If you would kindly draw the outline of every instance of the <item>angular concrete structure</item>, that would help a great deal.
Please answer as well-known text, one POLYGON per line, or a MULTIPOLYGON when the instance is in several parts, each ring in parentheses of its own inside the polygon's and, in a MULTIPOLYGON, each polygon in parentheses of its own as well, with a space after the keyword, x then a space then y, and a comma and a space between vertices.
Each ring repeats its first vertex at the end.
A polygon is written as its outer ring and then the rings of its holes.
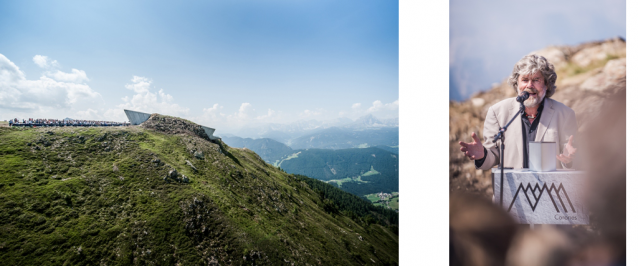
POLYGON ((214 141, 221 138, 214 136, 213 135, 213 134, 215 130, 214 128, 206 127, 207 126, 202 126, 202 127, 209 138, 209 139, 214 141))
POLYGON ((128 110, 124 109, 124 111, 131 125, 138 125, 144 122, 150 118, 151 114, 140 112, 128 110))

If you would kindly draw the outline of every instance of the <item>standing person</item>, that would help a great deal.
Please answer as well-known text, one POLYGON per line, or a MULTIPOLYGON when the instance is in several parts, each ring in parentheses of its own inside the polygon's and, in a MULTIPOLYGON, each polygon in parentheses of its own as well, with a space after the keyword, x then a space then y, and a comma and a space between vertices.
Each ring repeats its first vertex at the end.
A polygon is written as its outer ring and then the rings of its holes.
MULTIPOLYGON (((504 135, 505 150, 504 167, 511 167, 516 169, 528 168, 529 141, 557 142, 557 169, 570 168, 577 149, 573 146, 573 139, 578 129, 575 113, 572 109, 557 101, 550 98, 555 92, 557 76, 553 65, 542 56, 536 55, 529 55, 524 57, 516 63, 510 76, 507 81, 520 96, 525 91, 529 93, 529 98, 524 102, 525 113, 511 123, 504 135)), ((484 145, 476 134, 472 133, 472 143, 459 142, 461 151, 470 159, 475 161, 475 165, 477 169, 487 170, 500 163, 500 149, 493 140, 493 136, 515 116, 520 109, 520 103, 513 97, 501 101, 490 107, 485 120, 483 133, 484 145)))

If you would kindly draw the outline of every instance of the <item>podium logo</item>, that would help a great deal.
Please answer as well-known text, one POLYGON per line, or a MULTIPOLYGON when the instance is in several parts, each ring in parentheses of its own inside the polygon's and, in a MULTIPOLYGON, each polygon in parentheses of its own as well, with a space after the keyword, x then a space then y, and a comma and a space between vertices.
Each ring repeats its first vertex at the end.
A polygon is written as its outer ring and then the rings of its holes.
POLYGON ((532 188, 529 182, 525 188, 522 183, 519 185, 517 190, 508 209, 508 213, 510 211, 519 194, 522 190, 532 210, 534 212, 544 192, 546 191, 551 201, 557 212, 561 213, 560 212, 557 203, 556 205, 555 197, 559 200, 560 204, 565 212, 568 213, 568 209, 566 207, 562 197, 560 193, 562 190, 565 199, 571 208, 572 212, 576 213, 576 211, 567 193, 564 188, 561 182, 557 189, 553 182, 549 189, 546 183, 541 187, 537 184, 532 188), (533 205, 528 195, 528 191, 532 194, 534 201, 533 205), (551 195, 553 191, 556 195, 551 195))

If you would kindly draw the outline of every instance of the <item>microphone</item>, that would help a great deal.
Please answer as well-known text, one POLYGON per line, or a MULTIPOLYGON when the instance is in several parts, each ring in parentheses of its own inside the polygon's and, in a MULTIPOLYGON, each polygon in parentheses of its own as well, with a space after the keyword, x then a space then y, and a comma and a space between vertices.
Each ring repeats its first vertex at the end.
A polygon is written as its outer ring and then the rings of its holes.
POLYGON ((517 96, 516 99, 517 102, 521 102, 521 103, 528 99, 529 97, 529 93, 525 91, 523 91, 521 95, 517 96))

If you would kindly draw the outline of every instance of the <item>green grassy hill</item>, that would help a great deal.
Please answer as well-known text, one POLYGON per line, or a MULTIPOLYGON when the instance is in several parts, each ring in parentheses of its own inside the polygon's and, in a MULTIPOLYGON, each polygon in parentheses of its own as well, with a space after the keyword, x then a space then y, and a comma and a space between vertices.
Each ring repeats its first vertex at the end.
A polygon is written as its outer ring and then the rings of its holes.
POLYGON ((373 208, 364 208, 362 214, 347 210, 348 206, 334 200, 344 195, 330 198, 302 178, 287 174, 266 163, 250 150, 231 148, 222 143, 212 143, 193 123, 170 117, 154 115, 140 127, 112 128, 48 128, 26 129, 0 127, 0 260, 5 265, 145 265, 288 265, 325 265, 398 264, 398 230, 394 219, 373 208))

